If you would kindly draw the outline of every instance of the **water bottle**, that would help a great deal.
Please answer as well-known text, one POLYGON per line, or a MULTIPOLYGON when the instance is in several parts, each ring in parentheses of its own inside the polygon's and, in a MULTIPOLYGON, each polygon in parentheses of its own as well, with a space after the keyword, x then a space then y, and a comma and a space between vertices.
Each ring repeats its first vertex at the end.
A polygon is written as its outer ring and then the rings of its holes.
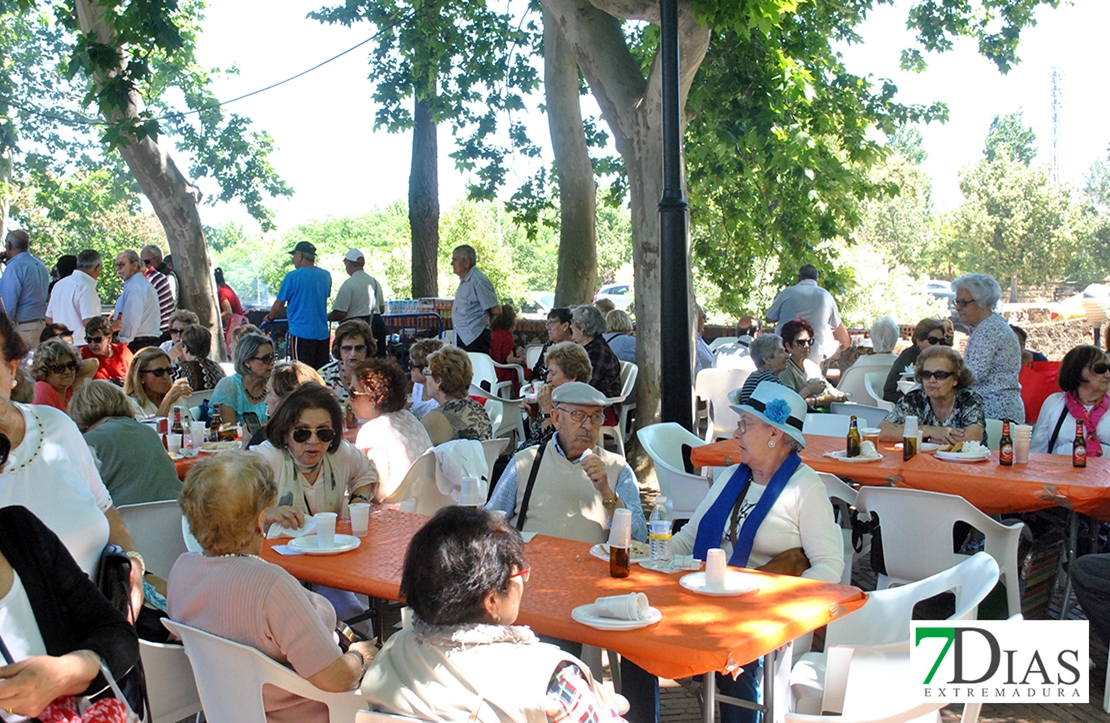
POLYGON ((672 543, 672 513, 667 498, 659 495, 656 499, 655 505, 649 520, 649 533, 650 553, 651 561, 659 563, 669 563, 673 560, 672 543))

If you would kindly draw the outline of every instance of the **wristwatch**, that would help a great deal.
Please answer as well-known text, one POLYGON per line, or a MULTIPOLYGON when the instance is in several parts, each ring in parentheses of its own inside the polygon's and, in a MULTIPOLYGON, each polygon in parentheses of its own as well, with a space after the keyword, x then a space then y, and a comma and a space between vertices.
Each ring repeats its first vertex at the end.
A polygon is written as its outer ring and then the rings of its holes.
POLYGON ((604 499, 602 502, 604 508, 611 510, 616 508, 619 502, 619 497, 615 496, 609 499, 604 499))

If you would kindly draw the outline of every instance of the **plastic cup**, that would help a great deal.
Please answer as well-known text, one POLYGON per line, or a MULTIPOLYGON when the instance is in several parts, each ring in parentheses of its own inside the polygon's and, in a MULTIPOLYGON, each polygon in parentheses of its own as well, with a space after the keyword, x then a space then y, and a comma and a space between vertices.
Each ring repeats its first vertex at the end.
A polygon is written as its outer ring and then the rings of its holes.
POLYGON ((481 497, 478 477, 468 476, 463 478, 458 502, 459 506, 476 508, 480 506, 483 501, 481 497))
POLYGON ((321 512, 313 516, 316 526, 317 547, 321 549, 327 549, 335 546, 335 531, 337 514, 332 512, 321 512))
POLYGON ((359 537, 365 537, 368 533, 368 527, 371 505, 367 503, 354 503, 349 505, 350 516, 353 534, 359 537))
POLYGON ((880 428, 866 428, 861 430, 862 441, 870 441, 877 447, 879 443, 880 428))
POLYGON ((1031 438, 1027 437, 1013 437, 1014 461, 1017 464, 1027 464, 1029 460, 1031 438))
POLYGON ((707 551, 705 579, 706 581, 706 588, 710 589, 719 590, 724 588, 726 567, 727 562, 724 550, 719 548, 712 548, 707 551))
POLYGON ((182 439, 180 434, 171 434, 167 436, 167 444, 169 453, 176 456, 180 454, 182 449, 182 439))
POLYGON ((608 544, 613 547, 629 548, 631 541, 631 512, 627 509, 623 508, 619 508, 614 511, 610 532, 608 544))

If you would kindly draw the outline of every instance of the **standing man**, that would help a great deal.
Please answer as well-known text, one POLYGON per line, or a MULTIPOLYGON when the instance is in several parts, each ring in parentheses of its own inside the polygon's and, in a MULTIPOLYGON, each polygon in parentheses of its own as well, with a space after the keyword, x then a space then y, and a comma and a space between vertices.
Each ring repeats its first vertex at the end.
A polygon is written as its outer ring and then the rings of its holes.
POLYGON ((379 282, 364 271, 365 257, 359 249, 351 248, 344 257, 344 266, 349 278, 340 286, 333 304, 333 309, 328 316, 328 321, 344 321, 350 319, 360 319, 366 322, 370 327, 376 342, 376 356, 386 357, 385 338, 387 334, 386 326, 381 316, 386 307, 384 296, 379 282))
POLYGON ((798 270, 798 283, 782 290, 776 297, 767 313, 766 321, 776 325, 775 333, 781 335, 782 326, 797 317, 804 319, 814 328, 816 343, 811 347, 810 358, 818 364, 824 359, 850 347, 851 341, 846 328, 841 321, 837 305, 829 292, 817 285, 818 271, 816 267, 807 263, 798 270))
POLYGON ((716 368, 737 369, 747 369, 753 373, 756 369, 755 365, 750 356, 749 347, 760 332, 760 322, 755 316, 744 316, 737 323, 737 340, 733 343, 721 345, 715 352, 716 362, 716 368))
POLYGON ((180 284, 171 262, 172 257, 167 255, 164 259, 160 248, 156 245, 148 245, 143 247, 140 254, 145 268, 153 268, 166 277, 171 289, 173 299, 176 307, 180 298, 179 293, 180 284))
POLYGON ((330 362, 330 334, 327 311, 327 303, 331 288, 331 277, 328 272, 315 266, 316 246, 306 241, 297 243, 290 253, 295 268, 284 277, 275 302, 264 320, 268 321, 286 315, 288 319, 288 344, 291 357, 318 369, 330 362))
POLYGON ((33 349, 39 342, 39 336, 44 328, 50 278, 49 272, 42 261, 29 253, 29 236, 25 230, 13 230, 6 236, 6 253, 7 265, 0 279, 0 296, 8 315, 15 324, 20 336, 33 349))
POLYGON ((73 330, 74 345, 78 347, 86 345, 85 326, 93 319, 101 316, 101 304, 97 289, 97 283, 102 270, 102 255, 95 250, 87 249, 78 253, 76 269, 72 274, 59 280, 51 293, 45 320, 46 324, 61 323, 73 330))
POLYGON ((171 316, 176 308, 176 283, 171 281, 169 276, 158 269, 163 266, 161 252, 157 246, 148 245, 143 247, 140 254, 144 275, 154 288, 158 297, 160 320, 160 329, 163 337, 167 339, 171 316))
POLYGON ((159 299, 154 287, 143 274, 139 254, 129 248, 118 255, 115 263, 117 271, 124 282, 123 291, 115 306, 112 325, 113 331, 119 331, 119 341, 127 344, 133 354, 146 347, 158 345, 161 333, 159 299))
POLYGON ((491 319, 501 314, 502 310, 497 296, 488 277, 476 267, 476 253, 472 246, 462 245, 454 249, 452 257, 453 272, 461 279, 452 307, 452 323, 456 338, 456 346, 464 350, 489 354, 491 348, 492 336, 489 326, 491 319))

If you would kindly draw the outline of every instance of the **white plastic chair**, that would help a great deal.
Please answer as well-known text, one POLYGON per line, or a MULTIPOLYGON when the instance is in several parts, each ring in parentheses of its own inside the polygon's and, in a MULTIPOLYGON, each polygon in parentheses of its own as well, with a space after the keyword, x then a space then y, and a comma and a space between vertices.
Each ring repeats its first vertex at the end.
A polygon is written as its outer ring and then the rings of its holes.
POLYGON ((617 397, 608 398, 609 404, 622 404, 617 426, 603 426, 600 430, 600 437, 603 441, 607 436, 614 439, 618 454, 625 457, 625 446, 624 442, 627 428, 627 420, 630 409, 635 408, 635 403, 627 404, 626 399, 632 394, 638 374, 638 366, 633 363, 621 361, 621 379, 622 383, 621 394, 617 397))
POLYGON ((147 569, 162 577, 168 577, 172 566, 179 556, 187 551, 186 543, 178 530, 182 513, 177 500, 162 501, 119 506, 118 510, 125 525, 131 533, 137 549, 143 556, 147 569))
POLYGON ((827 495, 837 515, 837 521, 842 530, 844 558, 844 569, 841 580, 841 584, 850 585, 854 562, 857 556, 853 544, 853 529, 851 519, 851 508, 855 506, 858 492, 835 475, 829 473, 817 472, 819 477, 825 485, 827 495))
POLYGON ((735 336, 727 336, 723 337, 719 337, 709 342, 709 350, 715 352, 720 347, 727 344, 735 343, 739 338, 735 336))
MULTIPOLYGON (((886 378, 888 372, 880 371, 867 371, 864 376, 864 383, 867 396, 873 401, 874 405, 888 411, 892 410, 894 405, 883 398, 882 393, 886 378)), ((858 401, 865 402, 867 397, 861 397, 858 401)))
POLYGON ((882 380, 876 386, 880 397, 886 378, 893 363, 893 357, 889 363, 873 363, 860 366, 858 362, 841 373, 837 386, 839 391, 849 394, 852 400, 864 404, 871 404, 871 397, 866 388, 865 381, 866 374, 881 372, 882 380))
POLYGON ((685 472, 681 446, 686 444, 694 448, 707 443, 676 423, 668 422, 646 426, 638 430, 637 437, 644 451, 653 461, 661 494, 666 495, 673 508, 675 519, 689 519, 709 492, 710 484, 706 478, 685 472))
POLYGON ((330 723, 349 723, 367 703, 356 691, 333 693, 320 690, 292 670, 269 658, 256 649, 165 618, 163 624, 182 639, 196 679, 206 718, 209 723, 267 723, 262 698, 262 686, 269 684, 302 697, 324 703, 328 707, 330 723))
POLYGON ((821 413, 808 413, 803 422, 803 435, 808 435, 846 438, 850 427, 850 417, 845 415, 821 413))
POLYGON ((489 480, 490 489, 496 484, 497 480, 492 478, 492 473, 496 460, 505 450, 511 440, 507 438, 496 438, 482 441, 482 445, 491 477, 489 480))
POLYGON ((705 401, 707 405, 708 421, 705 442, 712 442, 722 437, 729 438, 733 435, 740 415, 731 409, 728 394, 734 390, 742 387, 750 374, 747 369, 723 369, 709 368, 698 373, 695 384, 695 393, 699 400, 705 401))
POLYGON ((992 450, 997 451, 999 448, 999 442, 1002 435, 1003 428, 1003 424, 1002 420, 988 418, 985 421, 985 432, 987 436, 987 446, 992 450))
POLYGON ((534 369, 541 357, 543 348, 543 345, 539 344, 531 344, 526 347, 525 352, 525 360, 529 370, 534 369))
POLYGON ((210 399, 214 391, 215 390, 210 389, 206 390, 196 390, 181 403, 188 408, 199 407, 204 400, 210 399))
POLYGON ((494 438, 501 438, 511 434, 518 443, 524 441, 526 435, 521 408, 522 399, 513 399, 500 397, 472 383, 469 394, 485 398, 484 407, 492 425, 492 434, 494 438))
POLYGON ((421 719, 381 712, 368 710, 359 710, 355 716, 355 723, 424 723, 421 719))
POLYGON ((151 642, 140 638, 139 647, 150 704, 148 723, 176 723, 189 716, 195 716, 198 721, 202 706, 190 662, 181 644, 151 642))
POLYGON ((878 576, 878 589, 920 580, 952 567, 965 557, 953 553, 952 525, 961 520, 985 535, 984 551, 993 557, 1001 571, 1000 578, 1006 588, 1008 615, 1021 614, 1017 553, 1024 522, 1004 525, 990 518, 960 496, 928 491, 901 488, 867 487, 860 490, 856 505, 859 510, 877 513, 883 530, 882 544, 887 574, 878 576))
POLYGON ((861 427, 877 428, 888 414, 888 410, 873 406, 849 402, 832 402, 831 411, 836 414, 856 416, 861 427))
POLYGON ((495 361, 487 354, 476 352, 467 352, 471 362, 473 371, 472 384, 482 390, 483 395, 491 394, 506 399, 511 399, 512 389, 512 381, 498 381, 496 369, 511 369, 517 374, 519 385, 523 386, 524 382, 523 368, 518 364, 501 364, 495 361))

